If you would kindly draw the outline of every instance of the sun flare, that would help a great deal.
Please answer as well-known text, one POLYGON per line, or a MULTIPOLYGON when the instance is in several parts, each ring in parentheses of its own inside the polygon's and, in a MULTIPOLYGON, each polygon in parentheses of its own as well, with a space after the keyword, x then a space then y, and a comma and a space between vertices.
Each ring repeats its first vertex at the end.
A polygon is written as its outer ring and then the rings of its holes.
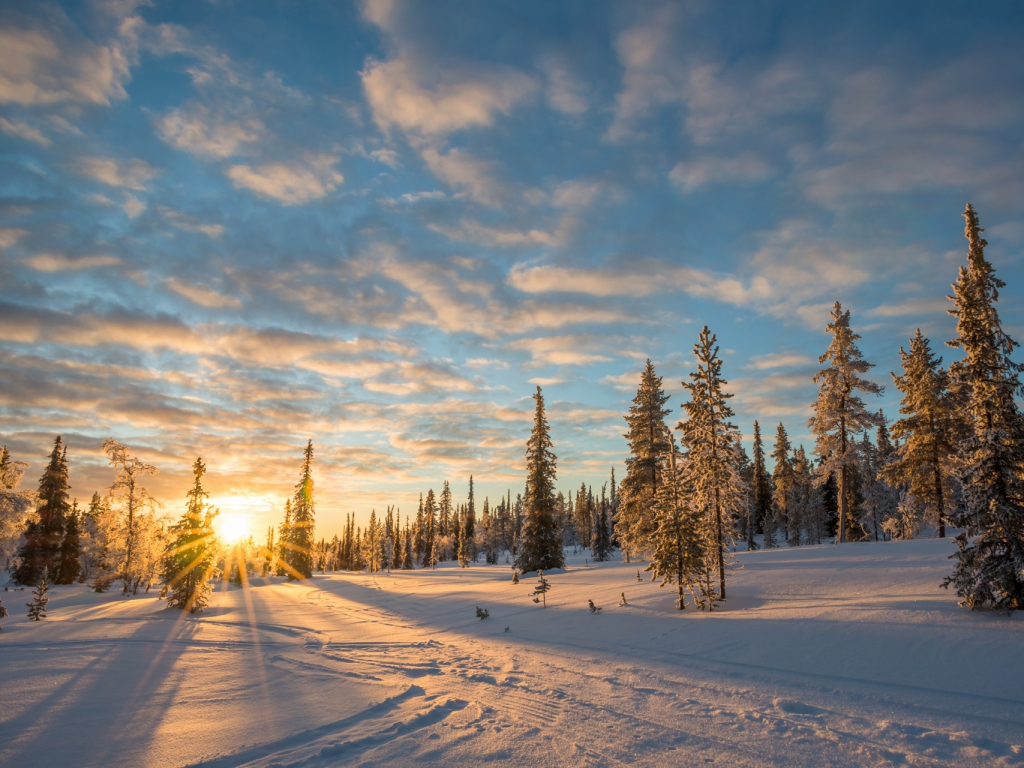
POLYGON ((234 543, 248 538, 251 534, 248 516, 241 513, 221 512, 215 520, 215 527, 221 540, 226 543, 234 543))

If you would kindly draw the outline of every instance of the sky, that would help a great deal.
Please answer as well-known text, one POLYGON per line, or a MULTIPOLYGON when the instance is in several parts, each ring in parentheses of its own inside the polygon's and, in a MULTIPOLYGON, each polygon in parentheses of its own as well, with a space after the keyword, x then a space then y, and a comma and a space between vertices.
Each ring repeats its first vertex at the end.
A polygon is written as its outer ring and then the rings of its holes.
POLYGON ((149 485, 168 515, 180 515, 195 456, 204 457, 213 504, 251 519, 254 532, 276 522, 295 483, 307 439, 315 443, 318 532, 330 537, 353 510, 361 521, 392 503, 414 516, 418 493, 448 480, 460 501, 473 474, 478 498, 522 491, 535 387, 543 387, 563 492, 624 474, 624 416, 648 356, 664 379, 675 424, 700 327, 716 333, 739 427, 749 444, 755 418, 770 437, 781 420, 796 444, 814 445, 806 427, 830 306, 840 300, 885 391, 876 404, 895 417, 900 402, 889 372, 899 370, 899 349, 919 326, 947 362, 956 358, 946 296, 966 253, 961 214, 967 201, 977 207, 997 274, 1008 282, 998 305, 1012 336, 1024 338, 1024 9, 1019 2, 471 2, 198 0, 190 3, 99 0, 85 3, 0 2, 0 440, 30 466, 25 485, 33 488, 57 433, 68 442, 72 492, 82 503, 112 480, 100 446, 111 435, 162 470, 149 485))

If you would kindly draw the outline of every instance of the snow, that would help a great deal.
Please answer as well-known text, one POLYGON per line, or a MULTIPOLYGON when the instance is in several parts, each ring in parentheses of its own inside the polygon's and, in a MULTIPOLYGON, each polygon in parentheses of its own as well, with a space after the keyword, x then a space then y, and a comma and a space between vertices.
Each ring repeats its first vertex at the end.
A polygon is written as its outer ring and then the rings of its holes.
POLYGON ((118 593, 96 594, 79 585, 53 588, 47 619, 33 624, 24 617, 29 590, 0 593, 12 616, 0 623, 0 765, 155 766, 515 765, 1015 765, 1024 763, 1024 619, 963 610, 939 584, 952 568, 950 539, 737 552, 727 604, 713 614, 673 610, 674 590, 635 580, 637 565, 615 562, 584 565, 584 555, 569 556, 566 573, 549 574, 548 608, 532 603, 535 577, 513 585, 508 565, 371 574, 319 574, 308 584, 258 580, 249 590, 218 587, 205 614, 194 618, 166 608, 154 595, 124 599, 118 593), (477 620, 475 606, 490 610, 490 618, 477 620), (588 599, 604 609, 599 615, 588 611, 588 599))

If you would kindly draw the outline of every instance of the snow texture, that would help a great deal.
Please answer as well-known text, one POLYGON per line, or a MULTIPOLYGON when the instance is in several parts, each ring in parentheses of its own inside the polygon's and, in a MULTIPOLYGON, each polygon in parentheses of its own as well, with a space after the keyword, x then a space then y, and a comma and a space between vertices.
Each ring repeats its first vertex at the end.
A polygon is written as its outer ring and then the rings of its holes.
MULTIPOLYGON (((612 562, 584 567, 584 555, 569 558, 566 573, 551 573, 547 611, 531 601, 532 580, 512 585, 508 566, 455 567, 373 574, 318 575, 310 582, 257 581, 251 589, 218 587, 201 616, 169 609, 153 594, 131 598, 89 591, 83 584, 53 588, 47 619, 32 624, 17 610, 0 631, 0 766, 292 766, 529 765, 533 766, 716 765, 744 766, 1017 765, 1024 763, 1023 617, 967 611, 939 584, 950 571, 954 543, 946 539, 738 552, 728 600, 713 613, 675 610, 673 590, 635 580, 636 565, 612 562), (599 619, 589 615, 588 598, 605 607, 599 619), (488 609, 495 622, 476 619, 474 606, 488 609)), ((19 606, 30 592, 2 592, 6 605, 19 606)))

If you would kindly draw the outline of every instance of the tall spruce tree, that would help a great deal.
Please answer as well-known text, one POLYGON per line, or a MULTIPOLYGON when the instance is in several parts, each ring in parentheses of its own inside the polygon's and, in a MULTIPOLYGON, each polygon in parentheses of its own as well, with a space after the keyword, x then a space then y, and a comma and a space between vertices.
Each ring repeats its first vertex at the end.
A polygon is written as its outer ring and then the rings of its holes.
POLYGON ((817 440, 816 450, 822 461, 818 471, 818 482, 823 483, 831 476, 836 479, 839 517, 837 540, 844 543, 853 534, 855 522, 849 510, 852 476, 856 469, 858 457, 855 435, 878 423, 878 416, 867 409, 858 392, 881 395, 883 388, 861 376, 875 366, 864 359, 855 342, 861 338, 850 329, 850 310, 844 312, 838 300, 831 311, 831 320, 825 331, 833 336, 827 352, 819 357, 819 363, 829 365, 814 375, 813 381, 819 385, 818 399, 812 406, 815 413, 808 423, 817 440))
POLYGON ((964 213, 969 250, 967 266, 962 266, 953 288, 951 315, 957 319, 957 335, 948 345, 963 350, 963 358, 951 366, 952 387, 962 405, 968 434, 959 446, 959 480, 963 490, 963 506, 949 517, 962 531, 957 537, 956 568, 943 584, 955 587, 961 603, 973 609, 992 608, 1007 613, 1024 607, 1024 423, 1014 398, 1022 392, 1020 374, 1024 367, 1010 359, 1018 344, 1004 331, 996 307, 1000 289, 1006 286, 984 255, 985 241, 974 209, 969 204, 964 213))
POLYGON ((82 574, 81 556, 82 552, 81 539, 81 523, 82 517, 76 500, 72 505, 65 518, 64 533, 60 547, 54 583, 63 585, 72 584, 82 574))
POLYGON ((315 514, 314 483, 312 474, 313 446, 311 438, 303 452, 304 457, 300 475, 300 479, 295 488, 292 506, 292 569, 289 573, 289 579, 299 578, 306 579, 312 577, 313 567, 313 555, 315 528, 315 514))
POLYGON ((918 328, 910 343, 910 352, 900 348, 903 375, 892 374, 896 387, 903 395, 900 412, 904 416, 893 424, 892 434, 900 442, 894 459, 882 469, 885 478, 894 486, 905 484, 909 492, 924 505, 926 516, 934 520, 939 538, 945 537, 946 510, 951 498, 950 487, 956 445, 965 430, 961 429, 954 398, 949 391, 949 373, 940 366, 943 359, 934 357, 928 340, 918 328))
POLYGON ((753 453, 753 499, 755 519, 760 526, 763 533, 764 548, 771 548, 776 546, 775 535, 775 521, 773 512, 771 479, 766 469, 764 448, 759 424, 755 419, 754 426, 753 453))
POLYGON ((193 464, 194 484, 186 495, 186 508, 181 518, 171 529, 171 539, 164 558, 163 578, 168 590, 167 606, 195 613, 200 612, 206 607, 210 591, 209 580, 216 565, 218 548, 213 523, 218 513, 206 501, 209 495, 203 487, 202 480, 206 472, 206 466, 200 457, 193 464))
POLYGON ((464 511, 463 522, 464 529, 463 533, 468 559, 473 562, 477 556, 475 539, 476 533, 476 513, 473 476, 469 477, 469 491, 467 503, 464 511))
POLYGON ((709 607, 716 601, 726 600, 726 553, 733 540, 733 515, 742 512, 745 488, 739 473, 739 434, 730 420, 735 415, 727 402, 733 395, 724 392, 725 381, 721 375, 722 362, 718 355, 716 338, 705 325, 693 350, 698 362, 697 368, 682 385, 690 394, 690 400, 683 406, 687 419, 676 427, 682 431, 682 442, 687 451, 686 484, 691 501, 704 513, 705 530, 709 543, 708 575, 709 607), (710 575, 713 568, 717 571, 719 585, 717 593, 711 594, 710 575))
POLYGON ((25 533, 23 543, 17 552, 21 562, 14 574, 14 581, 28 586, 38 584, 44 570, 53 574, 57 570, 66 517, 71 509, 69 496, 68 471, 65 446, 61 437, 56 436, 48 464, 39 481, 37 520, 30 523, 25 533))
POLYGON ((776 529, 780 530, 789 542, 791 538, 789 527, 789 499, 794 480, 794 474, 792 448, 785 426, 780 422, 777 428, 776 439, 771 456, 774 462, 774 468, 772 476, 772 499, 776 524, 776 529))
POLYGON ((656 375, 652 362, 649 358, 642 373, 639 387, 626 416, 627 428, 626 438, 630 454, 626 461, 627 473, 621 484, 619 508, 616 520, 616 533, 626 561, 651 556, 654 545, 653 537, 658 524, 655 518, 655 507, 661 475, 666 471, 665 458, 668 454, 667 430, 664 421, 671 410, 665 407, 669 398, 663 391, 662 378, 656 375))
POLYGON ((538 386, 535 395, 535 413, 534 424, 526 449, 527 470, 526 495, 524 502, 524 518, 517 560, 517 567, 521 573, 562 567, 564 562, 561 538, 555 514, 556 457, 553 451, 541 388, 538 386))

